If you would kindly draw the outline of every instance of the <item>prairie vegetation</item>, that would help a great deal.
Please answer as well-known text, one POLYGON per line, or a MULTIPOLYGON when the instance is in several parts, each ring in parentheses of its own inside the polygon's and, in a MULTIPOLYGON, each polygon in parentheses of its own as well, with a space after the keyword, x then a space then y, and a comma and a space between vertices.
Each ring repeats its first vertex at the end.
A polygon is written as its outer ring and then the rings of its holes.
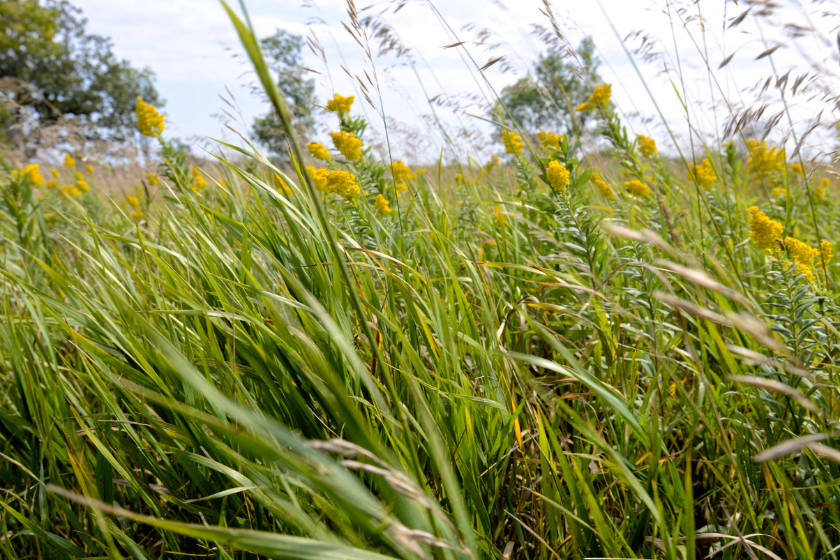
POLYGON ((253 149, 228 146, 228 156, 199 167, 168 137, 162 112, 140 98, 135 107, 136 128, 152 142, 155 166, 136 187, 100 188, 103 171, 70 154, 56 162, 6 162, 0 175, 0 482, 0 550, 5 558, 439 559, 660 558, 835 559, 840 539, 840 451, 837 440, 838 283, 832 244, 840 235, 834 161, 752 134, 739 114, 715 142, 695 142, 693 151, 661 151, 654 139, 629 132, 608 83, 595 83, 555 121, 569 128, 528 131, 497 105, 498 155, 485 161, 404 162, 372 149, 357 98, 337 93, 324 104, 332 124, 331 143, 306 142, 246 20, 227 10, 274 112, 270 116, 288 147, 282 164, 253 149))

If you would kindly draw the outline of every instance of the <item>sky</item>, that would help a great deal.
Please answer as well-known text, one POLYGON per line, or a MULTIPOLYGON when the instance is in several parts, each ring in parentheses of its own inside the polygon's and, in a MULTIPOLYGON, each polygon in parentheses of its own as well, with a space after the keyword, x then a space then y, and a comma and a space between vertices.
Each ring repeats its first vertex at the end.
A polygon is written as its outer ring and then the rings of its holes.
MULTIPOLYGON (((316 37, 325 54, 326 62, 305 48, 303 64, 312 69, 320 104, 336 92, 358 96, 354 111, 368 117, 373 135, 382 141, 385 130, 410 160, 434 158, 445 145, 441 128, 469 151, 480 152, 488 145, 490 126, 480 119, 492 94, 524 75, 547 46, 533 26, 551 29, 546 6, 550 7, 559 31, 574 46, 585 35, 593 36, 603 64, 599 72, 611 84, 618 107, 634 132, 652 136, 666 148, 695 149, 691 129, 700 137, 723 130, 733 115, 740 117, 742 108, 768 105, 762 116, 766 121, 784 108, 774 79, 768 90, 761 91, 767 77, 791 72, 786 91, 790 110, 781 117, 775 135, 807 130, 831 95, 838 55, 834 41, 835 6, 828 1, 803 5, 791 0, 770 15, 746 1, 702 0, 696 3, 671 0, 380 0, 356 0, 359 15, 388 25, 406 51, 402 56, 378 55, 376 36, 368 37, 373 60, 342 25, 350 23, 347 0, 245 0, 258 35, 266 36, 279 28, 301 35, 316 37), (373 106, 362 100, 358 80, 379 84, 373 106), (813 26, 822 32, 791 40, 791 25, 813 26), (806 75, 796 96, 789 89, 799 75, 806 75), (505 57, 482 73, 476 68, 501 55, 505 57), (749 12, 741 22, 726 30, 745 10, 749 12), (768 56, 759 56, 779 43, 782 47, 768 56), (813 80, 809 74, 822 68, 821 78, 813 80), (730 55, 734 58, 719 70, 718 66, 730 55), (463 40, 460 47, 442 48, 463 40), (699 15, 707 23, 701 30, 699 15)), ((88 20, 88 30, 112 38, 116 54, 137 66, 149 66, 157 73, 157 86, 166 102, 167 132, 202 146, 211 138, 238 141, 230 127, 247 136, 252 120, 269 109, 255 89, 255 79, 219 0, 73 0, 88 20)), ((319 137, 334 123, 320 112, 319 137)), ((820 118, 834 118, 828 110, 820 118)))

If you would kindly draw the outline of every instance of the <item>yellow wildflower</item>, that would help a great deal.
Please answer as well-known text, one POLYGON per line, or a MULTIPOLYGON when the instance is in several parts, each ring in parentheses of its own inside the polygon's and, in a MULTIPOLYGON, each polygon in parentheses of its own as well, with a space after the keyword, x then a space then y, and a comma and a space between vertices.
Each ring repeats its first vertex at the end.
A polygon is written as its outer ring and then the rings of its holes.
POLYGON ((401 190, 407 190, 406 181, 415 179, 417 175, 416 173, 411 173, 410 167, 400 160, 394 160, 389 166, 398 189, 401 190))
POLYGON ((640 181, 636 180, 631 180, 624 183, 625 190, 629 193, 635 196, 642 197, 646 197, 650 192, 649 187, 644 183, 640 181))
POLYGON ((464 183, 464 179, 462 174, 460 173, 458 173, 455 178, 455 180, 456 184, 461 185, 464 183))
POLYGON ((160 181, 159 177, 156 174, 152 173, 144 173, 144 176, 146 180, 150 186, 155 186, 159 185, 160 181))
POLYGON ((378 194, 375 199, 374 206, 379 214, 384 216, 392 212, 389 201, 382 194, 378 194))
POLYGON ((82 194, 79 189, 72 185, 63 185, 58 189, 64 194, 70 196, 79 196, 82 194))
POLYGON ((307 169, 314 185, 317 190, 323 191, 327 191, 326 176, 328 170, 324 168, 317 169, 311 166, 307 166, 307 169))
POLYGON ((308 150, 313 157, 319 160, 326 161, 331 161, 331 156, 327 148, 323 144, 315 142, 311 142, 307 144, 308 150))
POLYGON ((786 189, 784 188, 780 188, 776 187, 778 188, 773 188, 771 191, 771 195, 779 198, 786 197, 787 193, 786 189))
MULTIPOLYGON (((281 192, 286 195, 291 195, 292 191, 284 179, 278 174, 274 172, 273 177, 278 187, 277 190, 281 192)), ((314 172, 314 168, 309 167, 310 173, 314 172)))
POLYGON ((765 141, 751 140, 747 140, 748 157, 747 162, 750 173, 761 177, 768 176, 782 171, 786 161, 785 154, 785 150, 777 147, 768 147, 765 141))
POLYGON ((833 254, 832 243, 828 240, 821 242, 819 250, 820 252, 820 262, 821 266, 827 266, 833 258, 833 254))
POLYGON ((488 174, 501 162, 498 156, 494 154, 489 161, 485 164, 484 168, 484 172, 488 174))
POLYGON ((84 179, 84 175, 80 172, 79 171, 75 171, 71 173, 76 181, 84 179))
POLYGON ((31 164, 22 169, 22 175, 28 179, 31 185, 38 187, 43 186, 44 182, 44 178, 39 171, 40 167, 38 164, 31 164))
POLYGON ((349 161, 354 161, 360 158, 362 154, 361 147, 363 142, 355 136, 353 132, 345 132, 331 132, 330 135, 336 149, 349 161))
POLYGON ((641 155, 646 158, 650 158, 658 153, 655 142, 652 138, 642 135, 638 135, 637 140, 638 148, 641 155))
POLYGON ((576 108, 576 111, 590 111, 596 108, 601 108, 603 109, 607 107, 611 98, 611 84, 601 84, 596 86, 588 101, 583 103, 576 108))
POLYGON ((597 172, 590 177, 597 190, 602 196, 608 199, 613 199, 615 195, 610 187, 597 172))
POLYGON ((50 171, 53 177, 57 179, 58 177, 59 179, 59 171, 55 168, 51 168, 50 171))
POLYGON ((706 157, 700 165, 696 165, 693 163, 689 163, 688 180, 697 182, 697 184, 706 189, 708 189, 716 182, 717 178, 713 167, 709 159, 706 157))
POLYGON ((755 206, 747 208, 751 216, 749 220, 750 236, 758 249, 762 251, 774 248, 775 242, 784 230, 782 224, 768 217, 755 206))
POLYGON ((73 169, 75 165, 75 161, 71 155, 67 154, 64 161, 65 165, 68 169, 73 169))
POLYGON ((565 135, 557 135, 556 133, 549 131, 540 131, 536 133, 536 134, 540 142, 540 146, 544 149, 548 147, 552 147, 559 150, 561 147, 561 142, 565 135))
POLYGON ((143 216, 143 212, 138 209, 131 212, 131 216, 132 220, 137 221, 139 221, 143 216))
POLYGON ((191 172, 192 188, 195 192, 203 189, 208 186, 208 182, 206 180, 203 176, 199 168, 193 165, 191 172))
POLYGON ((89 163, 86 167, 86 169, 90 175, 94 174, 95 171, 92 165, 90 164, 89 163))
POLYGON ((797 271, 804 273, 809 279, 813 279, 813 262, 816 257, 820 256, 820 250, 815 249, 800 241, 791 237, 786 237, 784 240, 785 247, 794 260, 797 265, 797 271))
POLYGON ((346 198, 350 198, 361 194, 361 190, 359 186, 356 182, 355 176, 351 172, 340 170, 331 170, 326 172, 326 191, 338 194, 346 198))
POLYGON ((76 181, 76 186, 80 191, 85 192, 89 192, 90 188, 89 184, 84 180, 81 179, 76 181))
POLYGON ((49 189, 56 189, 58 186, 58 182, 56 179, 52 179, 46 183, 46 187, 49 189))
POLYGON ((564 166, 557 161, 551 161, 546 171, 546 177, 549 184, 555 192, 561 192, 569 185, 570 179, 570 173, 564 166))
POLYGON ((803 173, 803 166, 797 163, 791 163, 789 167, 789 170, 790 174, 799 175, 803 173))
POLYGON ((143 135, 150 137, 155 137, 161 134, 165 130, 164 115, 153 106, 144 102, 141 97, 138 97, 136 107, 137 118, 138 120, 137 127, 143 135))
POLYGON ((494 222, 497 227, 501 227, 508 223, 508 217, 500 205, 496 205, 490 208, 493 216, 494 222))
POLYGON ((126 199, 129 204, 134 207, 138 207, 140 204, 140 200, 137 196, 131 195, 130 194, 126 196, 126 199))
POLYGON ((506 153, 517 156, 521 155, 524 144, 521 136, 513 132, 507 131, 503 131, 501 134, 506 153))
POLYGON ((341 115, 349 112, 355 98, 354 96, 345 97, 336 93, 332 99, 328 100, 326 107, 326 111, 335 112, 341 115))
POLYGON ((815 186, 814 191, 815 197, 818 202, 824 202, 826 198, 826 192, 830 184, 830 178, 822 178, 820 183, 820 185, 815 186))

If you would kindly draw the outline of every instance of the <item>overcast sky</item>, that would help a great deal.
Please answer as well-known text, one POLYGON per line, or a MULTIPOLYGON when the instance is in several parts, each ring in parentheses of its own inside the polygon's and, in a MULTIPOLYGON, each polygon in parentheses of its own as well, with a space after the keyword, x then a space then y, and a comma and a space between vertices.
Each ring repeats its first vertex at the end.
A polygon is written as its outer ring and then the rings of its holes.
MULTIPOLYGON (((658 115, 663 112, 680 142, 687 141, 689 130, 681 98, 686 95, 692 126, 704 132, 722 129, 731 110, 722 103, 722 91, 732 103, 753 104, 761 92, 749 90, 773 74, 773 62, 778 76, 792 68, 791 81, 810 70, 804 60, 837 68, 835 4, 826 1, 807 9, 790 0, 784 11, 762 18, 756 6, 740 25, 724 32, 724 27, 750 7, 745 1, 702 0, 698 3, 657 0, 602 0, 607 17, 594 0, 550 1, 561 32, 575 45, 586 34, 593 36, 604 64, 600 74, 613 84, 617 103, 636 132, 651 134, 666 145, 671 137, 658 115), (781 34, 783 23, 818 26, 826 35, 824 43, 810 36, 800 44, 781 34), (633 53, 634 69, 620 39, 631 50, 643 45, 642 37, 647 36, 645 54, 633 53), (771 56, 755 58, 777 43, 785 44, 771 56), (705 69, 704 55, 716 72, 711 82, 705 69), (698 11, 708 23, 703 34, 697 21, 698 11), (720 71, 717 65, 734 52, 733 60, 720 71), (717 114, 710 107, 720 105, 717 114)), ((317 98, 322 104, 334 91, 357 95, 356 111, 364 111, 381 134, 381 119, 371 107, 359 102, 358 89, 346 72, 378 78, 390 132, 399 137, 423 140, 411 148, 420 159, 440 151, 443 138, 426 128, 433 113, 426 99, 440 96, 436 114, 452 130, 480 132, 488 127, 471 115, 478 112, 489 91, 468 56, 481 66, 498 55, 505 58, 484 72, 496 92, 525 73, 545 46, 534 32, 534 25, 550 28, 543 0, 448 0, 356 1, 360 16, 374 16, 391 26, 410 54, 401 58, 390 55, 367 60, 362 49, 341 25, 349 21, 346 0, 246 0, 246 4, 259 35, 266 36, 279 27, 301 35, 315 34, 326 53, 327 65, 306 49, 305 64, 316 71, 317 98), (443 49, 456 41, 465 41, 464 47, 443 49)), ((73 0, 89 20, 89 31, 112 37, 116 54, 138 66, 149 66, 157 73, 159 89, 166 100, 167 131, 182 138, 232 138, 219 119, 225 109, 242 123, 232 125, 243 131, 268 108, 252 90, 254 80, 229 22, 218 0, 73 0), (220 98, 230 90, 241 116, 220 98)), ((796 125, 803 128, 818 110, 813 100, 794 113, 796 125)), ((478 136, 464 137, 463 144, 481 145, 478 136)), ((833 87, 833 78, 823 74, 823 88, 833 87)), ((324 117, 322 127, 332 123, 324 117)))

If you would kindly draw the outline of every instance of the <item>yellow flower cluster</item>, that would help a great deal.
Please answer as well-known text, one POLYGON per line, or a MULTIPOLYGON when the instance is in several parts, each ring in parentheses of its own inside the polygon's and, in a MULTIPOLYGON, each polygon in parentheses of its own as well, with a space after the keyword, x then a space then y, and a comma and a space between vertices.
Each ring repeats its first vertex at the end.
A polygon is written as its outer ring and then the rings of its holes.
POLYGON ((160 184, 160 179, 156 174, 152 173, 144 173, 144 176, 150 187, 151 186, 156 186, 160 184))
POLYGON ((792 175, 801 175, 803 172, 803 166, 797 163, 791 163, 789 167, 789 173, 792 175))
POLYGON ((75 161, 73 157, 68 154, 66 155, 65 156, 65 162, 64 160, 65 166, 69 169, 73 169, 75 166, 75 161))
POLYGON ((136 196, 130 194, 126 196, 126 199, 129 204, 130 205, 134 207, 139 207, 140 203, 140 199, 136 196))
POLYGON ((779 198, 783 198, 787 196, 787 192, 785 188, 776 187, 778 188, 773 188, 771 191, 771 196, 779 198))
POLYGON ((348 171, 338 170, 335 171, 331 170, 326 172, 326 191, 341 195, 345 198, 350 198, 361 194, 361 190, 354 175, 348 171))
POLYGON ((137 221, 138 221, 143 218, 143 213, 141 209, 137 209, 131 212, 131 216, 132 220, 137 221))
POLYGON ((820 256, 820 250, 815 249, 800 241, 791 237, 786 237, 784 240, 785 247, 793 259, 797 266, 796 271, 804 273, 811 281, 814 277, 813 264, 814 259, 820 256))
POLYGON ((827 190, 830 185, 830 180, 827 178, 822 178, 820 184, 821 185, 816 185, 814 189, 814 195, 818 202, 824 202, 826 198, 826 194, 827 190))
POLYGON ((521 155, 524 142, 521 136, 513 132, 507 131, 503 131, 501 134, 506 153, 517 156, 521 155))
POLYGON ((688 180, 698 182, 696 183, 705 189, 709 189, 715 183, 717 179, 714 168, 709 159, 707 158, 699 165, 689 162, 688 180))
POLYGON ((193 191, 197 192, 207 187, 208 183, 197 166, 193 166, 191 170, 191 187, 193 191))
POLYGON ((399 190, 407 190, 406 181, 415 179, 417 175, 416 173, 412 173, 409 166, 405 164, 402 160, 394 160, 389 166, 395 181, 399 190))
POLYGON ((827 266, 833 258, 833 250, 832 248, 833 244, 829 241, 825 241, 821 242, 820 247, 820 262, 821 266, 827 266))
POLYGON ((762 251, 774 248, 774 244, 784 230, 782 224, 768 217, 755 206, 748 208, 748 211, 751 215, 749 219, 750 239, 752 239, 758 249, 762 251))
POLYGON ((583 103, 576 108, 576 111, 590 111, 599 108, 603 109, 607 107, 611 98, 611 84, 601 84, 596 86, 588 101, 583 103))
POLYGON ((39 164, 31 164, 23 168, 14 171, 12 174, 12 179, 24 179, 29 181, 30 185, 36 187, 40 187, 44 185, 44 179, 39 170, 40 168, 39 164))
POLYGON ((748 151, 747 165, 751 174, 765 177, 782 171, 785 165, 785 150, 777 147, 768 147, 766 141, 751 140, 747 140, 746 143, 748 151))
POLYGON ((497 227, 501 227, 508 223, 508 217, 500 205, 496 205, 490 208, 493 216, 494 222, 497 227))
POLYGON ((311 166, 307 166, 307 169, 314 185, 316 189, 322 191, 326 191, 326 174, 328 170, 324 168, 317 169, 311 166))
POLYGON ((637 138, 638 150, 641 155, 646 158, 650 158, 658 153, 655 141, 651 138, 640 134, 637 138))
POLYGON ((375 199, 374 206, 378 213, 383 216, 391 213, 392 211, 389 201, 382 194, 378 194, 375 199))
POLYGON ((561 147, 561 142, 565 135, 557 135, 556 133, 549 131, 540 131, 536 133, 540 143, 540 146, 544 149, 548 147, 552 147, 559 150, 561 147))
POLYGON ((327 111, 338 113, 340 115, 347 114, 350 110, 355 98, 354 96, 344 97, 337 93, 336 93, 332 99, 328 100, 326 107, 327 111))
POLYGON ((500 158, 494 154, 489 161, 485 164, 484 169, 484 173, 488 174, 497 166, 500 164, 500 158))
POLYGON ((327 148, 323 144, 315 142, 311 142, 306 145, 310 154, 315 158, 319 160, 326 161, 331 161, 331 156, 327 148))
POLYGON ((360 158, 362 153, 361 149, 362 141, 356 137, 353 132, 343 132, 331 132, 330 135, 336 149, 349 161, 354 161, 360 158))
POLYGON ((309 165, 307 168, 316 188, 321 191, 338 194, 345 198, 349 198, 361 194, 361 190, 353 174, 346 171, 335 171, 324 168, 317 169, 309 165))
POLYGON ((593 173, 591 179, 597 190, 602 196, 608 199, 613 199, 615 195, 610 187, 604 180, 601 175, 597 173, 593 173))
POLYGON ((70 185, 63 185, 58 189, 65 195, 74 197, 76 196, 80 196, 82 193, 76 186, 70 185))
POLYGON ((551 161, 546 171, 546 177, 549 184, 555 192, 561 192, 570 184, 570 174, 566 167, 561 164, 557 161, 551 161))
POLYGON ((625 190, 632 195, 639 197, 645 197, 649 195, 650 191, 649 187, 644 183, 640 181, 636 180, 631 180, 624 183, 625 190))
POLYGON ((165 127, 164 120, 164 115, 153 106, 144 102, 141 96, 137 98, 136 111, 138 120, 137 127, 143 135, 150 137, 155 137, 159 135, 163 132, 165 127))

